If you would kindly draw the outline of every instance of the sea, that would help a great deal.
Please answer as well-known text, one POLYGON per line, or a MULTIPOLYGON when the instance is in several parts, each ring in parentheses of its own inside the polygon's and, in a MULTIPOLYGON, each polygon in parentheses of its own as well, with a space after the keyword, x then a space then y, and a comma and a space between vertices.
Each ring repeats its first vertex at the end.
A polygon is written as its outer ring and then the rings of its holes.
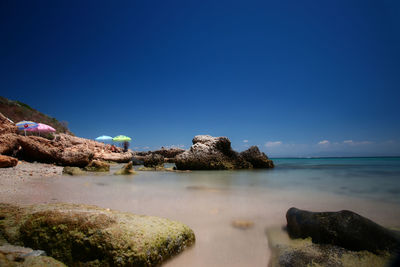
POLYGON ((21 202, 25 204, 65 202, 82 203, 139 214, 158 216, 182 222, 192 228, 196 236, 196 242, 194 246, 164 264, 168 266, 267 266, 271 256, 266 231, 272 227, 284 227, 286 223, 286 211, 292 207, 314 211, 328 211, 351 210, 384 226, 400 229, 400 158, 392 157, 372 158, 273 158, 275 165, 274 169, 175 172, 153 171, 138 171, 134 176, 117 176, 112 174, 123 165, 112 165, 110 175, 68 176, 32 179, 22 188, 16 188, 12 201, 21 202), (252 227, 244 229, 234 227, 237 221, 244 222, 252 227))

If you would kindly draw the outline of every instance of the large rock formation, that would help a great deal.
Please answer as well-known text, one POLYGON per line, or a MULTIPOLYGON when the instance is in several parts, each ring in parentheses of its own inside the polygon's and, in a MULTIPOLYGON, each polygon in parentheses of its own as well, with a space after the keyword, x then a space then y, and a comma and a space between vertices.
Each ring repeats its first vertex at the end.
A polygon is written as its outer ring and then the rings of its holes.
MULTIPOLYGON (((178 170, 212 170, 235 169, 243 169, 254 168, 251 162, 245 159, 245 157, 231 149, 231 141, 226 137, 214 137, 207 135, 198 135, 192 140, 193 144, 190 149, 176 156, 176 161, 175 163, 178 170)), ((265 154, 261 154, 258 150, 257 156, 253 148, 253 152, 244 153, 248 158, 258 165, 255 166, 267 168, 273 166, 272 161, 269 165, 267 164, 263 165, 259 163, 263 156, 265 161, 269 161, 265 154)))
POLYGON ((376 253, 387 251, 393 252, 400 248, 400 237, 399 233, 392 231, 377 224, 372 221, 353 212, 345 210, 337 212, 313 212, 292 208, 287 211, 286 217, 287 219, 287 227, 289 234, 292 238, 304 238, 311 237, 314 243, 329 244, 336 245, 353 251, 367 250, 376 253))
POLYGON ((112 211, 92 206, 68 204, 37 205, 24 207, 19 207, 7 204, 0 204, 0 235, 10 244, 27 246, 34 249, 44 250, 50 256, 70 266, 155 266, 194 243, 195 237, 193 231, 183 224, 166 219, 148 216, 112 211))
POLYGON ((19 139, 19 144, 21 145, 22 149, 21 155, 26 159, 33 161, 37 161, 47 163, 54 163, 59 164, 65 166, 74 166, 83 167, 89 164, 93 157, 93 152, 89 149, 85 147, 69 147, 62 143, 58 143, 55 141, 51 141, 42 137, 32 136, 26 137, 22 135, 19 139))
POLYGON ((273 168, 274 166, 273 161, 269 159, 268 158, 265 153, 261 152, 257 146, 253 146, 248 149, 240 153, 240 154, 244 159, 252 164, 253 168, 273 168))

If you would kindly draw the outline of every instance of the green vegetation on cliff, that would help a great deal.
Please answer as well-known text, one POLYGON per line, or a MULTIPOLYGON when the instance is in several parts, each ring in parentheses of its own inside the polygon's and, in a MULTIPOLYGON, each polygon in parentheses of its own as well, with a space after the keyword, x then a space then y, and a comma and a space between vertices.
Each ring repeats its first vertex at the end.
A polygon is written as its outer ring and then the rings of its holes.
POLYGON ((0 96, 0 113, 1 113, 13 121, 16 122, 27 120, 33 121, 39 123, 43 123, 51 126, 56 129, 57 133, 63 133, 72 134, 68 128, 67 122, 63 121, 60 122, 56 119, 42 113, 36 110, 30 106, 24 103, 17 101, 10 100, 4 97, 0 96))

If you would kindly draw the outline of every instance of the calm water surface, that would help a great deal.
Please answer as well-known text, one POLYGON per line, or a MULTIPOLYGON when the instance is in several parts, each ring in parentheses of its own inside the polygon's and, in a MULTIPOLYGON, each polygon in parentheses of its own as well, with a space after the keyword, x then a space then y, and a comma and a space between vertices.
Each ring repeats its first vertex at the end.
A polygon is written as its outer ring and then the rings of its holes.
MULTIPOLYGON (((400 158, 325 158, 323 159, 274 159, 276 168, 267 170, 209 171, 177 172, 139 172, 135 175, 127 177, 110 175, 79 177, 40 178, 31 180, 30 184, 22 183, 20 188, 16 188, 14 193, 1 201, 28 203, 70 202, 91 204, 123 211, 163 217, 183 222, 194 230, 197 244, 165 264, 165 266, 267 266, 270 256, 270 252, 265 231, 267 227, 282 226, 286 223, 285 213, 291 206, 316 211, 330 211, 346 209, 356 212, 386 226, 400 227, 400 158), (233 220, 246 220, 255 223, 251 229, 243 230, 232 227, 233 220)), ((113 165, 112 173, 122 165, 113 165)))

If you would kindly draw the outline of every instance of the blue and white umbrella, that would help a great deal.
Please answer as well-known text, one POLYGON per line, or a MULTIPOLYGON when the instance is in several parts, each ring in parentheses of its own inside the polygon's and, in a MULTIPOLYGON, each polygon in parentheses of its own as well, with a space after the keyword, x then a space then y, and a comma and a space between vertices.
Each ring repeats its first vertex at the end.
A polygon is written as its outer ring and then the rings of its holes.
POLYGON ((38 127, 38 124, 34 122, 30 121, 23 121, 16 123, 16 127, 17 126, 19 130, 24 130, 26 136, 26 130, 33 129, 38 127))
POLYGON ((113 138, 110 136, 103 135, 98 137, 94 140, 102 142, 108 141, 112 141, 113 138))

